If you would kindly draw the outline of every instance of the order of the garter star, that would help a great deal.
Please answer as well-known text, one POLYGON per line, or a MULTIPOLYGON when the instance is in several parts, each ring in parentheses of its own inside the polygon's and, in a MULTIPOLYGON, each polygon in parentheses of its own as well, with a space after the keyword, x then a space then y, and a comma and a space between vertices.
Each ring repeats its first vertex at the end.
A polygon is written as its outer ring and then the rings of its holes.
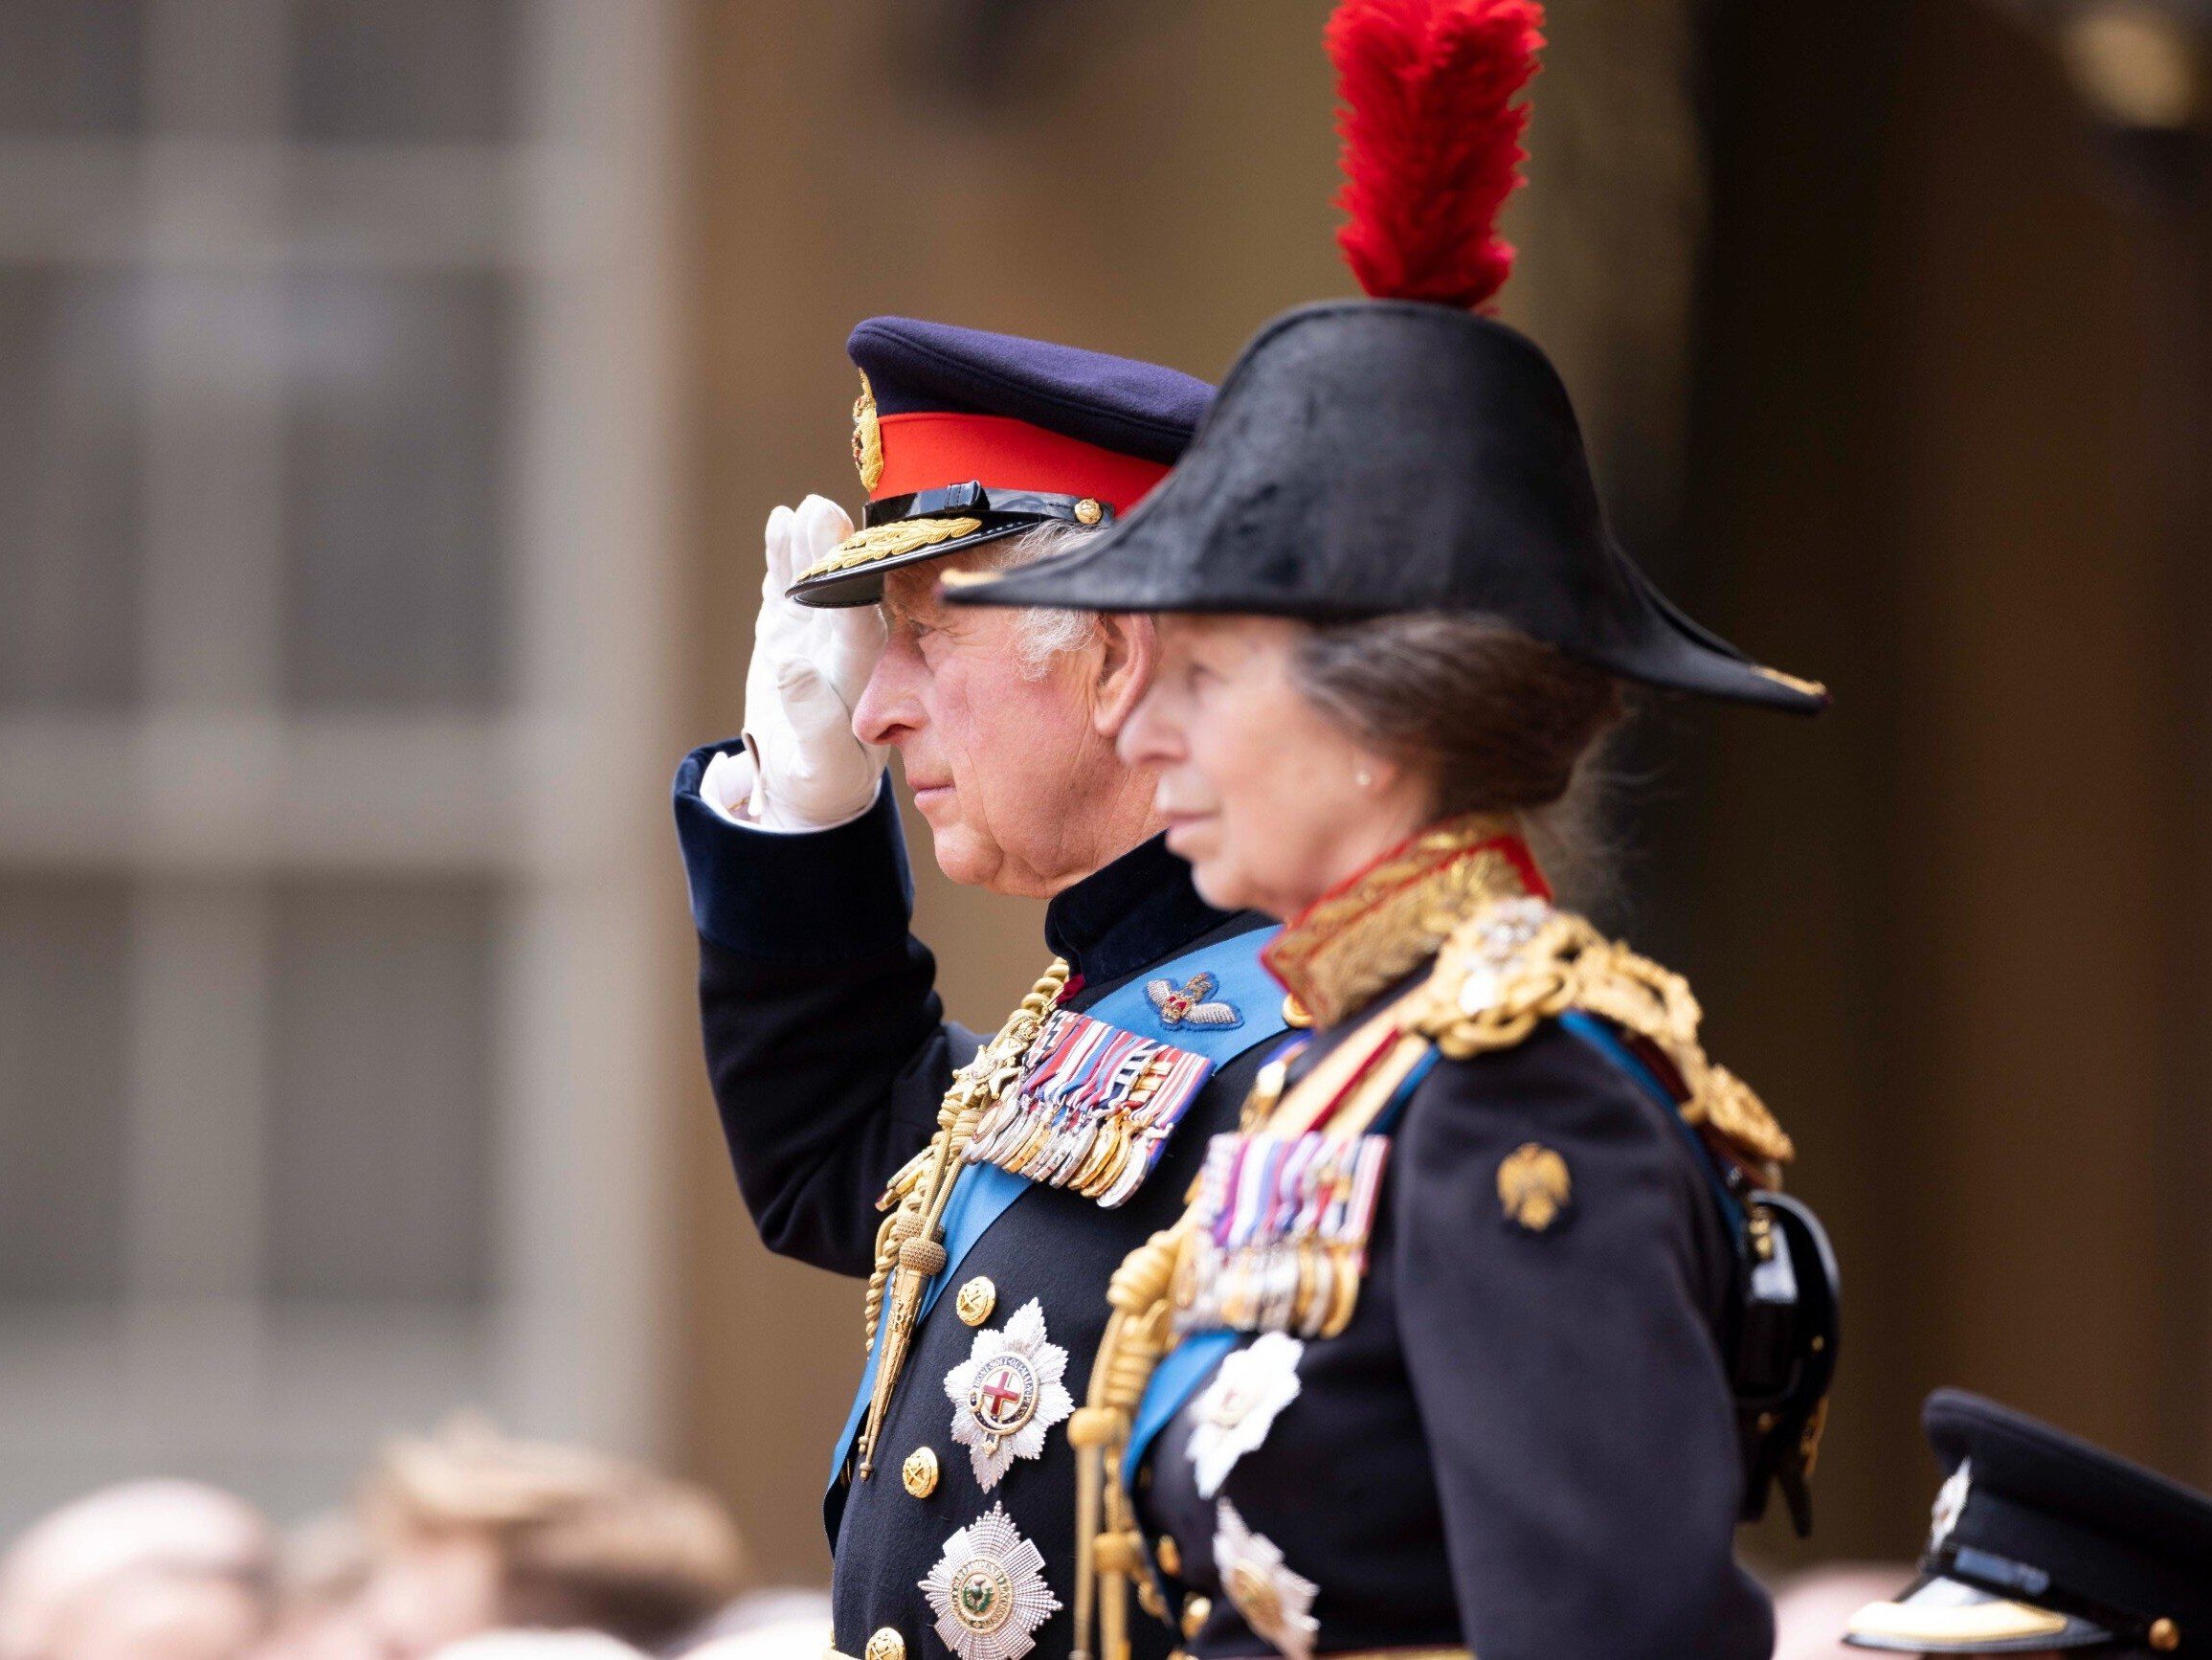
POLYGON ((1040 1302, 1034 1298, 1017 1310, 1001 1328, 976 1331, 969 1358, 947 1373, 944 1389, 953 1407, 951 1434, 955 1442, 968 1447, 976 1482, 986 1492, 995 1488, 1017 1458, 1037 1459, 1042 1454, 1049 1429, 1072 1415, 1074 1403, 1063 1380, 1068 1357, 1064 1349, 1048 1341, 1040 1302))

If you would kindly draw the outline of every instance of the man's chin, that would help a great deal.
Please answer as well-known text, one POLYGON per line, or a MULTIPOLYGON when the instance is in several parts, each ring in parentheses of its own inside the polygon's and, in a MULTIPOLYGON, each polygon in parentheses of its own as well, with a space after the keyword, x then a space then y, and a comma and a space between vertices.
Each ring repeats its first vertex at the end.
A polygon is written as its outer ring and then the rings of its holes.
MULTIPOLYGON (((945 823, 929 819, 926 810, 924 816, 929 822, 932 834, 932 852, 941 873, 950 881, 963 886, 989 887, 1004 861, 997 850, 955 818, 949 816, 945 823)), ((950 807, 950 791, 944 793, 950 807)))

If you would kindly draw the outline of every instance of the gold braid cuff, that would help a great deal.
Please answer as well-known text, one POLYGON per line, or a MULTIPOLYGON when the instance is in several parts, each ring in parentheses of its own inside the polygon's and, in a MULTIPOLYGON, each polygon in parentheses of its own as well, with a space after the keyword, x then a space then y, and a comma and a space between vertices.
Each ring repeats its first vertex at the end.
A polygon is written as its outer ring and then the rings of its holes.
POLYGON ((937 1130, 930 1141, 892 1178, 877 1206, 889 1213, 878 1233, 876 1261, 864 1301, 865 1353, 873 1352, 888 1300, 890 1316, 859 1449, 859 1470, 863 1479, 871 1472, 874 1444, 903 1366, 926 1284, 946 1266, 940 1221, 962 1165, 962 1155, 983 1114, 1020 1075, 1022 1064, 1041 1023, 1065 986, 1070 967, 1057 957, 998 1031, 956 1074, 940 1106, 937 1130))

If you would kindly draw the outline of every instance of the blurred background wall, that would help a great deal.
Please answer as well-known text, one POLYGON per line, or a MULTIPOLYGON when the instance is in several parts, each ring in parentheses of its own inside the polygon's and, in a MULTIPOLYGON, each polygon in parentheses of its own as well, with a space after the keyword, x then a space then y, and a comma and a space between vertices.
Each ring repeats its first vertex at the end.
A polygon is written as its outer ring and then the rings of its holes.
MULTIPOLYGON (((765 1256, 741 1211, 701 1073, 665 776, 683 749, 736 729, 766 511, 811 489, 853 502, 845 330, 879 310, 1041 334, 1218 375, 1263 317, 1350 286, 1333 256, 1325 0, 11 0, 0 39, 0 1529, 93 1479, 163 1468, 231 1480, 283 1511, 326 1501, 380 1432, 479 1401, 518 1427, 674 1457, 730 1494, 772 1576, 819 1578, 818 1484, 860 1359, 859 1289, 765 1256)), ((1814 1555, 1909 1554, 1933 1484, 1913 1413, 1935 1381, 1975 1384, 2197 1481, 2212 1480, 2212 1227, 2204 1219, 2207 772, 2202 65, 2182 13, 2133 6, 1883 0, 1850 8, 1554 0, 1506 313, 1553 348, 1585 414, 1620 532, 1701 617, 1839 695, 1820 723, 1659 707, 1620 761, 1622 895, 1608 919, 1699 985, 1715 1050, 1758 1085, 1800 1141, 1799 1187, 1828 1214, 1845 1263, 1849 1325, 1814 1555)), ((947 889, 918 846, 921 921, 958 1017, 992 1024, 1042 963, 1036 908, 947 889)))

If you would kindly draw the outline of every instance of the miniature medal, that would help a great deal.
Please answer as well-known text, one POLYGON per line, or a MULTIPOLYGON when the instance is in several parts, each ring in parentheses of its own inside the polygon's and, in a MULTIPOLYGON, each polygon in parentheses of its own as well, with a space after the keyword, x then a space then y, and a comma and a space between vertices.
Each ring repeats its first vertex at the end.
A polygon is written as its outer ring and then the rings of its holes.
POLYGON ((1214 1541, 1215 1561, 1224 1590, 1248 1626, 1290 1660, 1311 1660, 1319 1623, 1309 1611, 1318 1586, 1287 1568, 1280 1548, 1263 1536, 1252 1532, 1229 1500, 1218 1500, 1218 1529, 1214 1541))
POLYGON ((975 1479, 986 1492, 995 1487, 1017 1458, 1036 1459, 1042 1454, 1048 1429, 1073 1414, 1073 1399, 1062 1381, 1068 1358, 1065 1350, 1048 1341, 1040 1303, 1034 1298, 1015 1312, 1001 1329, 976 1332, 969 1359, 948 1372, 944 1388, 953 1406, 951 1433, 955 1442, 968 1447, 975 1479))
POLYGON ((1217 1494, 1228 1471, 1242 1455, 1262 1445, 1277 1415, 1298 1396, 1301 1386, 1297 1368, 1305 1348, 1301 1340, 1272 1330, 1260 1335, 1247 1347, 1229 1354, 1193 1405, 1194 1427, 1187 1446, 1199 1495, 1210 1498, 1217 1494))
POLYGON ((919 1584, 936 1616, 936 1630, 942 1641, 964 1660, 1018 1660, 1035 1647, 1035 1630, 1062 1606, 1040 1577, 1045 1559, 1034 1543, 1023 1538, 1000 1505, 949 1537, 939 1561, 919 1584))

